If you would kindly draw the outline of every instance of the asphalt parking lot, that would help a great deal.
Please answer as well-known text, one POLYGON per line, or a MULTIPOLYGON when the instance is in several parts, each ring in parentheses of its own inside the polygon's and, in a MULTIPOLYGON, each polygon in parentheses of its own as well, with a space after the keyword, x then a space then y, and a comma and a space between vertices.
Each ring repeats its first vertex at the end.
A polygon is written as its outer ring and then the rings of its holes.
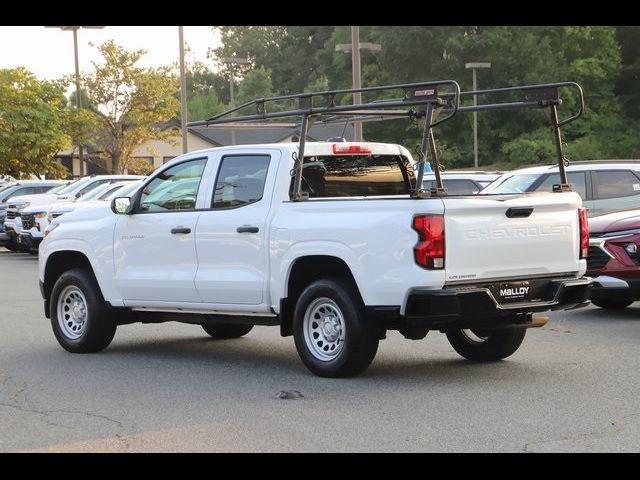
POLYGON ((365 375, 349 379, 321 379, 310 374, 299 360, 291 338, 281 338, 276 327, 257 327, 243 339, 213 341, 197 326, 170 324, 120 326, 112 345, 100 354, 72 355, 59 348, 42 308, 37 282, 37 257, 0 249, 0 451, 100 452, 151 451, 357 451, 420 451, 542 452, 559 451, 638 452, 640 448, 640 302, 615 314, 593 307, 571 312, 553 312, 548 326, 529 331, 521 349, 507 360, 493 364, 474 364, 459 358, 442 335, 433 331, 422 341, 408 341, 393 331, 380 345, 377 357, 365 375), (275 395, 282 390, 302 392, 303 399, 280 399, 275 395))

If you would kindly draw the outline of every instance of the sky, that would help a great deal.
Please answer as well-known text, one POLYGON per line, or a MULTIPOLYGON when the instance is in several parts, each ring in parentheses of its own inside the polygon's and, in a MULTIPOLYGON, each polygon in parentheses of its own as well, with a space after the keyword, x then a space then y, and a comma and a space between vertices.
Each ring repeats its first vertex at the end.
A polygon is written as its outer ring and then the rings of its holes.
MULTIPOLYGON (((0 68, 25 67, 41 79, 56 79, 75 72, 74 60, 73 33, 55 28, 46 28, 42 26, 0 26, 0 68)), ((78 33, 78 53, 81 72, 89 72, 92 68, 91 61, 100 61, 100 56, 96 48, 88 44, 99 45, 111 39, 128 50, 147 49, 147 54, 140 60, 139 65, 145 67, 156 67, 178 62, 179 52, 178 26, 105 26, 104 30, 80 29, 78 33)), ((206 54, 209 47, 216 47, 220 44, 218 35, 207 26, 184 26, 184 40, 191 52, 187 54, 187 62, 197 60, 207 62, 206 54)))

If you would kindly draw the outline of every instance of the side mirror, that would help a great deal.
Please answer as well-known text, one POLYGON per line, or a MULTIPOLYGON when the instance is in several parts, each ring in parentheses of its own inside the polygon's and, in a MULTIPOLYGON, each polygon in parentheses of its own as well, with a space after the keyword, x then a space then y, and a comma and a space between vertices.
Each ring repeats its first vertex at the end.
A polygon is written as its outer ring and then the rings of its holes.
POLYGON ((112 200, 111 204, 111 208, 114 213, 119 214, 130 214, 132 207, 132 202, 130 197, 117 197, 112 200))

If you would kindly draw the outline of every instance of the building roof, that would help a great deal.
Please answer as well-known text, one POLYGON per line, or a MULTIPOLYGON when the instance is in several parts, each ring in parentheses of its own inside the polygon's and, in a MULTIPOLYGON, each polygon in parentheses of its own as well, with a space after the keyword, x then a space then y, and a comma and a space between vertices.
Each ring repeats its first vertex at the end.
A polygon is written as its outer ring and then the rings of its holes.
MULTIPOLYGON (((188 129, 191 133, 216 146, 232 145, 232 131, 235 131, 235 145, 277 143, 287 140, 294 135, 299 135, 299 127, 295 124, 227 124, 211 126, 192 127, 188 129)), ((345 124, 332 124, 328 125, 320 124, 314 125, 308 130, 307 141, 325 141, 333 137, 343 137, 348 141, 354 139, 354 131, 353 124, 349 123, 345 128, 345 124)))

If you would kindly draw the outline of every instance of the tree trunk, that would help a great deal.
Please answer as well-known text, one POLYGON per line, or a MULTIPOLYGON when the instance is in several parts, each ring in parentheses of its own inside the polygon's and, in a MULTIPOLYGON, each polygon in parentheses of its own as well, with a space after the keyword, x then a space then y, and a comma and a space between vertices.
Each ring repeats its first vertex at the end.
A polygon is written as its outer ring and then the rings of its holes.
POLYGON ((111 156, 112 163, 111 166, 111 173, 114 174, 121 174, 121 153, 119 152, 114 152, 111 156))

